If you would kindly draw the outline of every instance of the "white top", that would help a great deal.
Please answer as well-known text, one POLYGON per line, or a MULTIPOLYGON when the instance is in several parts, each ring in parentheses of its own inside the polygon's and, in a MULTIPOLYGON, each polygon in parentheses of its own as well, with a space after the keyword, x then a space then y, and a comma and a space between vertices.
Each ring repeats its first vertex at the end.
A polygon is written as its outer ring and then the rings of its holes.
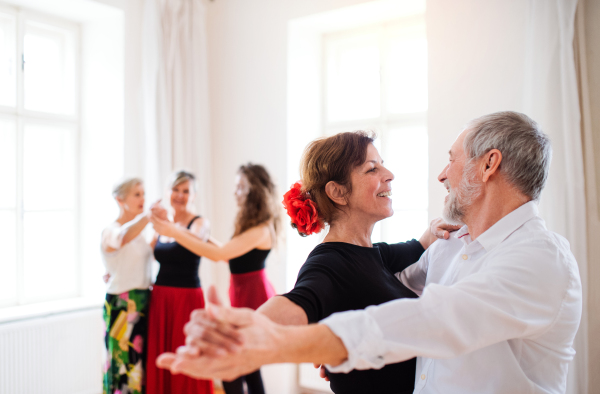
POLYGON ((582 289, 577 264, 566 239, 546 229, 544 221, 539 217, 536 203, 530 201, 504 217, 474 241, 469 237, 467 225, 451 235, 449 240, 437 240, 418 261, 396 276, 421 297, 417 299, 401 299, 358 311, 337 313, 322 321, 344 342, 349 354, 348 360, 337 367, 327 367, 334 372, 345 372, 355 369, 381 368, 385 364, 406 360, 418 356, 414 393, 472 394, 565 393, 568 366, 574 355, 572 344, 580 322, 582 307, 582 289))
POLYGON ((108 273, 110 274, 110 278, 107 284, 107 293, 112 294, 120 294, 135 289, 148 289, 151 283, 151 265, 153 258, 153 253, 143 231, 135 238, 121 247, 122 237, 122 227, 119 223, 115 222, 103 230, 101 250, 104 264, 108 273), (111 252, 105 252, 107 246, 117 250, 111 252))

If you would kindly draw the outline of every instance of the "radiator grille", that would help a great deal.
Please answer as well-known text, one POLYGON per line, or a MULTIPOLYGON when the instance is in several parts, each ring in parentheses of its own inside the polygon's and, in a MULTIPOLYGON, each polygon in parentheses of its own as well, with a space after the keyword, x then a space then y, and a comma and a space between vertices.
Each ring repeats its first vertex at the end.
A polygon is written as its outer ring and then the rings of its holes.
POLYGON ((0 325, 0 394, 97 394, 102 392, 102 351, 103 325, 101 308, 83 311, 74 312, 0 325))

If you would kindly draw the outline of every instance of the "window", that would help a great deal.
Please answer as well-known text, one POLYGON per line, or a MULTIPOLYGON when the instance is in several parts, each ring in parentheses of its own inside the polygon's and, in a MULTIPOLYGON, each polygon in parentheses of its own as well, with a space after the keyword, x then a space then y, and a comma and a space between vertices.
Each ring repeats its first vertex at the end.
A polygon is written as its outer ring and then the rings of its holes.
POLYGON ((384 165, 394 173, 395 178, 392 184, 394 216, 378 224, 374 230, 373 241, 397 242, 420 236, 428 224, 428 149, 426 116, 427 112, 427 46, 424 17, 420 15, 406 18, 397 22, 323 35, 324 61, 323 74, 324 90, 323 130, 327 136, 340 132, 360 129, 375 130, 379 136, 375 144, 384 160, 384 165))
POLYGON ((0 165, 2 169, 0 173, 0 236, 3 256, 0 261, 0 306, 19 305, 79 295, 78 230, 78 198, 77 194, 79 117, 78 98, 79 66, 78 62, 79 30, 77 25, 51 18, 3 7, 0 11, 0 165))

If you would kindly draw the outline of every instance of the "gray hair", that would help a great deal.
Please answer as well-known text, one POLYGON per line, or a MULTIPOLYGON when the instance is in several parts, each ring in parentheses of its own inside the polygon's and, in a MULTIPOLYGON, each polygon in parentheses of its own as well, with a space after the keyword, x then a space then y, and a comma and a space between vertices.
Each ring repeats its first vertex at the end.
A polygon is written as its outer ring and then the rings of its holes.
POLYGON ((121 180, 121 181, 114 185, 112 192, 112 196, 116 199, 116 198, 125 199, 130 191, 133 187, 139 184, 143 184, 142 178, 132 177, 128 177, 130 178, 125 178, 121 180))
POLYGON ((198 190, 197 189, 196 181, 196 177, 190 172, 183 170, 181 170, 176 172, 172 175, 172 179, 169 187, 173 188, 177 186, 182 183, 189 181, 194 191, 198 190))
POLYGON ((477 118, 469 122, 466 127, 472 130, 464 139, 464 150, 469 161, 478 159, 493 149, 498 149, 502 154, 502 159, 499 170, 517 190, 534 200, 538 200, 547 180, 552 154, 551 144, 549 138, 541 129, 537 123, 527 116, 521 113, 509 111, 494 113, 477 118))

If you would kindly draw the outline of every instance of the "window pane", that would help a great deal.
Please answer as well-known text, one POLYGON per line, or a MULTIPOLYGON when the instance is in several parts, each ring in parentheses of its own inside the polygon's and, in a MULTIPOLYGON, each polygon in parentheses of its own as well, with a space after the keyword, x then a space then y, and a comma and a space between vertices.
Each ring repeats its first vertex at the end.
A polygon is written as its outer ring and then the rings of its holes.
POLYGON ((76 249, 73 212, 32 212, 24 214, 24 302, 33 302, 54 299, 65 296, 73 296, 77 294, 77 280, 76 249))
POLYGON ((0 209, 12 208, 16 208, 16 183, 17 161, 16 129, 15 122, 3 119, 0 119, 0 168, 2 169, 0 172, 0 209))
POLYGON ((384 164, 395 175, 392 184, 393 194, 392 198, 394 210, 427 210, 428 206, 428 139, 425 125, 393 129, 384 135, 385 140, 384 144, 385 150, 383 154, 384 164))
POLYGON ((427 76, 427 42, 424 36, 420 38, 412 38, 408 39, 401 37, 397 37, 391 40, 387 58, 386 89, 387 111, 390 113, 410 113, 426 111, 428 107, 427 76))
POLYGON ((363 119, 379 117, 380 113, 380 55, 377 36, 371 35, 366 35, 355 38, 334 40, 329 40, 327 46, 327 118, 329 122, 363 119))
POLYGON ((74 209, 75 199, 75 149, 74 132, 69 128, 27 123, 24 129, 24 206, 26 211, 35 210, 45 210, 74 209))
POLYGON ((25 108, 29 110, 71 115, 75 113, 75 83, 76 79, 75 64, 75 55, 76 45, 74 35, 71 31, 35 22, 27 22, 24 41, 24 56, 25 60, 24 77, 24 90, 25 108))
POLYGON ((0 238, 2 241, 2 256, 0 259, 0 290, 0 305, 8 305, 16 303, 17 291, 17 257, 16 252, 17 248, 16 243, 16 214, 14 210, 0 210, 0 238))
POLYGON ((16 103, 16 19, 14 15, 0 13, 0 105, 14 107, 16 103))

